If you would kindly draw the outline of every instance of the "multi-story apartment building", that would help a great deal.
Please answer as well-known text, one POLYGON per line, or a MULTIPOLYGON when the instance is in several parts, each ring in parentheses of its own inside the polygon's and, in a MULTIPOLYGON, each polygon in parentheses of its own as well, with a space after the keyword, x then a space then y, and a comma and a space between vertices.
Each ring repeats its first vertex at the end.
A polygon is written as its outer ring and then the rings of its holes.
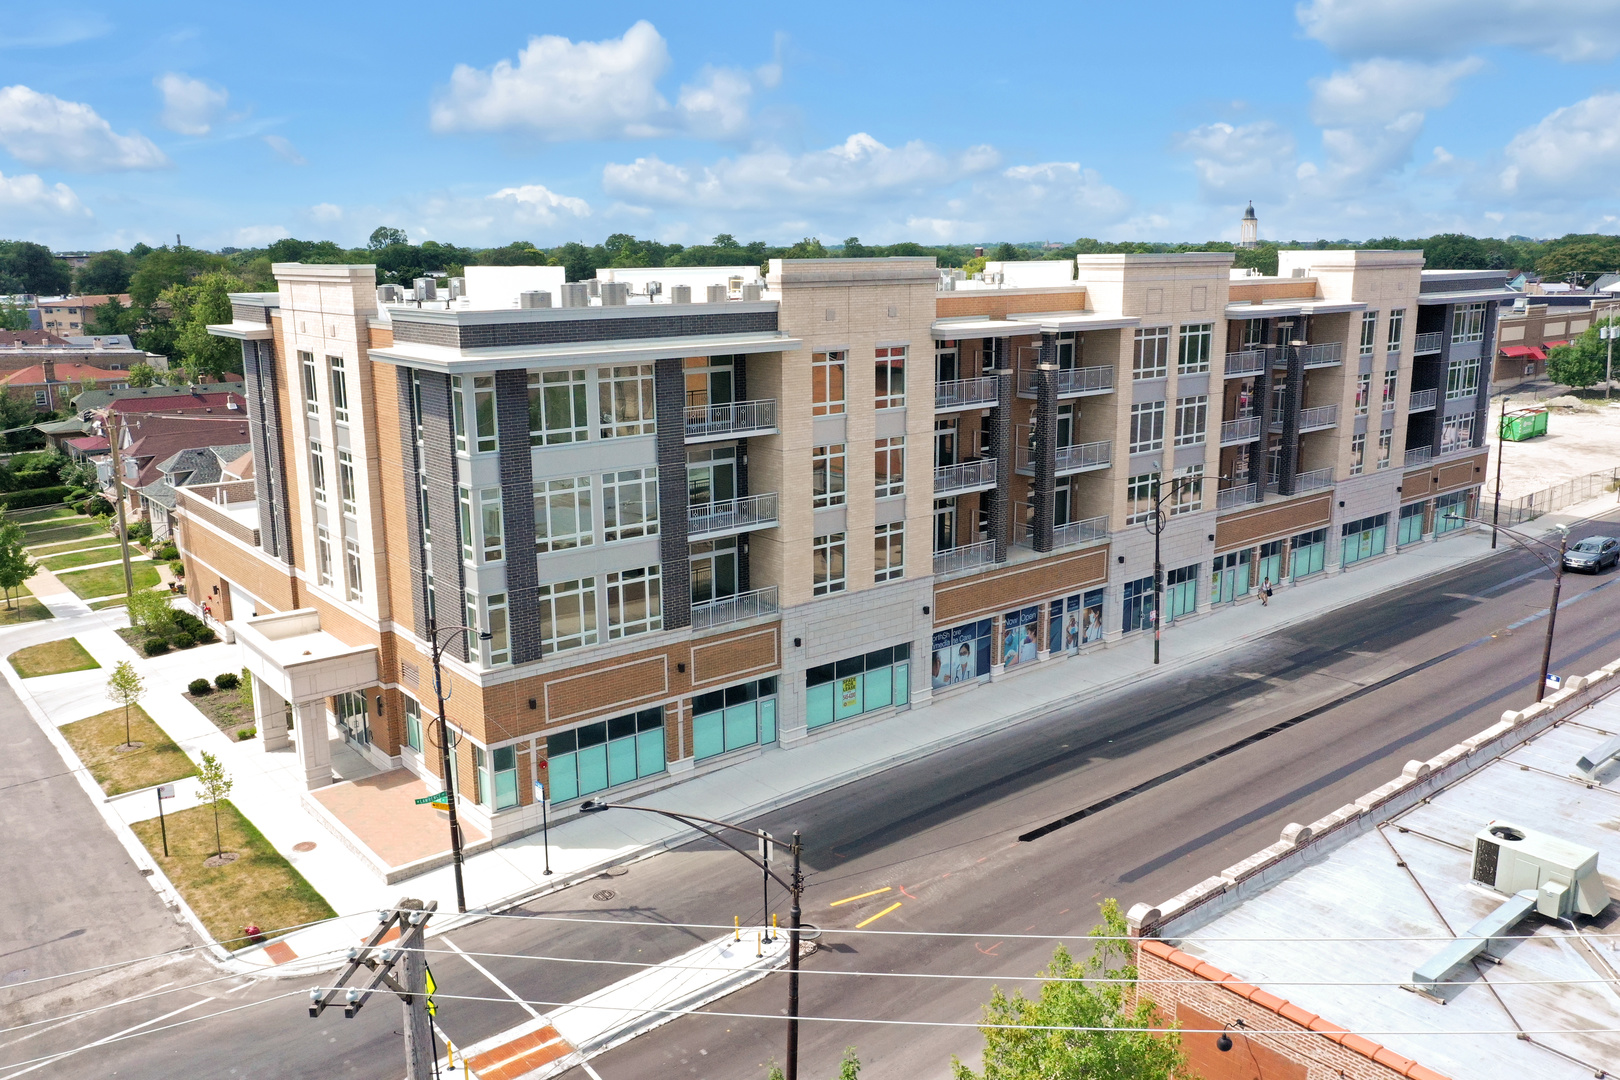
POLYGON ((295 738, 311 788, 331 781, 329 723, 381 768, 408 768, 436 790, 440 780, 429 635, 451 641, 443 667, 459 792, 474 823, 498 839, 538 826, 537 783, 562 807, 600 790, 642 791, 758 753, 787 753, 827 731, 862 723, 925 723, 929 700, 1119 644, 1152 625, 1157 598, 1164 626, 1251 598, 1261 583, 1309 582, 1461 527, 1480 488, 1493 306, 1515 298, 1499 273, 1423 273, 1421 252, 1283 251, 1280 277, 1233 276, 1228 253, 1080 257, 1078 261, 996 265, 972 282, 922 259, 778 261, 664 289, 659 270, 565 285, 558 270, 481 271, 446 300, 379 301, 372 267, 277 265, 278 293, 233 296, 233 322, 212 331, 243 341, 255 479, 176 491, 192 598, 229 618, 255 676, 260 736, 268 750, 295 738), (1154 477, 1161 477, 1163 593, 1154 592, 1154 477))

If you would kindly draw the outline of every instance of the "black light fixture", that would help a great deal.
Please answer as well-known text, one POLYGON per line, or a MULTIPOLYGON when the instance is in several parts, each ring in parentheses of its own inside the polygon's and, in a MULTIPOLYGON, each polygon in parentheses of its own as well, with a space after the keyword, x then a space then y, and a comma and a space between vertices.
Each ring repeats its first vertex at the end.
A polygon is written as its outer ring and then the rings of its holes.
POLYGON ((686 673, 686 664, 683 662, 678 662, 677 667, 678 673, 686 673))
POLYGON ((528 708, 531 710, 537 710, 537 699, 531 697, 528 701, 528 708))
POLYGON ((1229 1052, 1233 1046, 1233 1040, 1226 1032, 1228 1028, 1237 1029, 1242 1029, 1246 1026, 1243 1020, 1240 1018, 1224 1023, 1216 1042, 1216 1048, 1223 1053, 1229 1052))
POLYGON ((383 697, 380 693, 375 696, 375 700, 377 715, 380 717, 384 715, 384 701, 383 697))
POLYGON ((922 609, 922 613, 926 615, 931 614, 931 607, 928 605, 924 605, 922 609))
POLYGON ((792 640, 795 648, 802 647, 802 638, 796 637, 792 640))

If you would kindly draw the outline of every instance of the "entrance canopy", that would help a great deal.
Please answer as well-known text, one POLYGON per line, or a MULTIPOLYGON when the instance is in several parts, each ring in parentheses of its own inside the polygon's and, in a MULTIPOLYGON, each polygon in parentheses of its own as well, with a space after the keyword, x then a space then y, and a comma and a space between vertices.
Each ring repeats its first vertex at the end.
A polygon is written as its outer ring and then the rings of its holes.
POLYGON ((233 620, 229 624, 244 647, 244 659, 255 680, 287 702, 304 703, 370 687, 379 682, 378 654, 375 645, 350 646, 321 629, 319 610, 309 608, 233 620))

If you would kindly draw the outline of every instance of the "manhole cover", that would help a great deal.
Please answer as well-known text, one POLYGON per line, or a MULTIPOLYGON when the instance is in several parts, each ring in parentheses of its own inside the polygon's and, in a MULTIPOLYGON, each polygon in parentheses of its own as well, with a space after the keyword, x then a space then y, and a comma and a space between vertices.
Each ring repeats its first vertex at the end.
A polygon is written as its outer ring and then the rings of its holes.
POLYGON ((317 846, 315 842, 307 841, 301 842, 294 845, 292 850, 296 852, 306 852, 314 850, 317 846))
POLYGON ((600 876, 612 878, 625 876, 628 872, 628 866, 618 865, 606 869, 600 876))
POLYGON ((615 891, 608 889, 604 889, 596 891, 592 895, 592 899, 598 901, 612 901, 616 896, 615 891))

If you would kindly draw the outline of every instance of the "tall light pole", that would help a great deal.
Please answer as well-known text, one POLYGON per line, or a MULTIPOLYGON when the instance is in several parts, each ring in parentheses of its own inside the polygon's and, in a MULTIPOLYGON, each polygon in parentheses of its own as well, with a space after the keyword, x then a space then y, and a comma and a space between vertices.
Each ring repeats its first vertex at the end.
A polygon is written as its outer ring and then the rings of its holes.
POLYGON ((1202 483, 1204 477, 1172 477, 1169 491, 1161 493, 1161 464, 1155 460, 1151 492, 1153 511, 1145 525, 1154 537, 1153 663, 1157 666, 1160 662, 1160 651, 1162 620, 1162 595, 1164 591, 1164 576, 1162 564, 1160 539, 1167 519, 1162 507, 1165 499, 1174 498, 1181 486, 1202 483))
POLYGON ((463 625, 439 628, 430 621, 428 628, 429 643, 432 651, 433 679, 437 705, 442 774, 444 779, 458 909, 461 914, 467 912, 463 876, 463 847, 456 806, 456 788, 451 756, 451 735, 446 718, 446 702, 449 696, 443 692, 441 658, 444 650, 456 634, 464 632, 481 640, 490 640, 492 633, 463 625), (441 639, 440 634, 446 632, 451 636, 441 639))
POLYGON ((1600 328, 1600 339, 1605 340, 1607 344, 1606 374, 1605 385, 1605 401, 1610 399, 1612 387, 1613 355, 1614 340, 1619 329, 1611 318, 1608 323, 1600 328))
POLYGON ((759 830, 753 830, 734 824, 646 806, 611 803, 588 799, 579 806, 581 813, 596 813, 615 808, 652 813, 676 820, 705 834, 728 847, 761 869, 766 876, 784 887, 791 895, 789 934, 788 1022, 784 1072, 786 1080, 797 1080, 798 1058, 799 994, 799 951, 802 909, 803 876, 801 866, 802 844, 800 831, 795 830, 789 845, 759 830), (769 865, 704 825, 745 834, 762 844, 787 849, 792 855, 792 868, 789 880, 785 880, 770 869, 769 865))
MULTIPOLYGON (((1568 526, 1558 525, 1559 540, 1554 559, 1530 546, 1536 544, 1551 550, 1554 546, 1547 540, 1522 534, 1516 530, 1504 527, 1499 530, 1510 540, 1529 553, 1553 571, 1553 590, 1546 628, 1539 679, 1536 690, 1536 701, 1541 703, 1545 694, 1550 668, 1550 661, 1569 534, 1568 526)), ((1445 516, 1449 519, 1458 521, 1477 520, 1465 518, 1453 512, 1445 516)))
POLYGON ((1491 549, 1497 549, 1497 535, 1499 528, 1499 517, 1501 498, 1501 477, 1506 427, 1510 415, 1515 417, 1535 414, 1541 410, 1533 408, 1520 409, 1509 412, 1507 398, 1504 397, 1502 410, 1498 426, 1497 455, 1492 522, 1491 549))

